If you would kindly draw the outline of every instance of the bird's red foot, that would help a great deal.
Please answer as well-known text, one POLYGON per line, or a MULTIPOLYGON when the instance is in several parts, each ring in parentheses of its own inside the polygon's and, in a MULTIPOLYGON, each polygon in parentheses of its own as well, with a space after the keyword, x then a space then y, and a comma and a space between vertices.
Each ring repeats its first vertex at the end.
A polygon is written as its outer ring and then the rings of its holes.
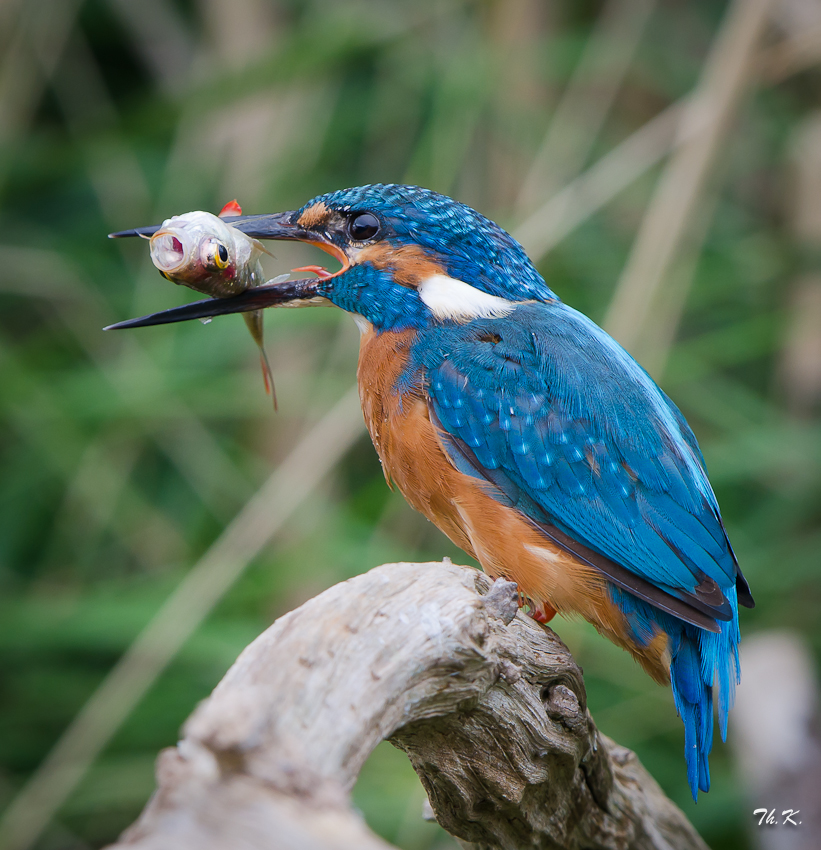
POLYGON ((542 624, 550 622, 557 613, 556 609, 544 602, 540 609, 535 608, 530 612, 533 619, 542 624))
POLYGON ((550 622, 558 611, 547 603, 543 603, 540 607, 535 602, 520 591, 518 593, 518 603, 520 608, 529 607, 528 613, 533 619, 542 624, 550 622))

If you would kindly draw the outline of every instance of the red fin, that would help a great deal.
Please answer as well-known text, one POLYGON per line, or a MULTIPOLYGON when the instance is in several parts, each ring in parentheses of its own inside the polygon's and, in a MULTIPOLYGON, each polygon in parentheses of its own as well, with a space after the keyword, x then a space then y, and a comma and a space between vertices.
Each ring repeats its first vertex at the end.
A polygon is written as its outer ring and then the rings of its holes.
POLYGON ((323 267, 316 265, 309 265, 292 269, 292 272, 303 272, 314 273, 320 278, 326 278, 331 276, 331 273, 329 272, 323 267))
POLYGON ((242 215, 242 210, 237 200, 235 199, 225 204, 217 216, 223 218, 229 216, 237 216, 242 215))

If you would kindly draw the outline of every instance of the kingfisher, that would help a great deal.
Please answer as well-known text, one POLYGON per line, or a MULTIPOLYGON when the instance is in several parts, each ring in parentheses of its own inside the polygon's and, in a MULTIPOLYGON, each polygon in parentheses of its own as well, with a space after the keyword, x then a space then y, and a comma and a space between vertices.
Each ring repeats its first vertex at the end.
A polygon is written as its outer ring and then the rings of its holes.
MULTIPOLYGON (((318 277, 261 286, 231 298, 203 301, 111 326, 134 327, 286 305, 332 304, 351 314, 361 333, 357 377, 364 418, 388 483, 491 575, 514 581, 541 623, 558 613, 582 616, 603 635, 629 652, 655 681, 672 686, 676 709, 683 721, 688 782, 694 799, 710 786, 708 757, 713 741, 714 693, 722 740, 740 673, 738 604, 753 608, 753 599, 729 541, 696 438, 679 410, 644 370, 611 336, 556 296, 511 235, 475 210, 446 196, 415 186, 378 183, 319 195, 299 209, 276 214, 227 218, 226 222, 257 239, 296 240, 320 247, 342 263, 336 274, 311 266, 318 277)), ((157 226, 120 232, 112 236, 151 235, 157 226)))

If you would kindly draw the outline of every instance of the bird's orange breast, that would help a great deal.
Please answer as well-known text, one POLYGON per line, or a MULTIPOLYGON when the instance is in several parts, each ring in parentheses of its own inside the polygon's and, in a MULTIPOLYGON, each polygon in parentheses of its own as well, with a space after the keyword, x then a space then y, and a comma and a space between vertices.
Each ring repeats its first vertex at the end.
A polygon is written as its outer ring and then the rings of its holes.
POLYGON ((389 484, 398 488, 410 505, 439 527, 454 543, 478 560, 489 575, 515 581, 523 594, 539 604, 546 603, 561 613, 580 614, 610 639, 630 651, 659 683, 669 682, 666 634, 661 633, 646 647, 637 646, 630 636, 622 614, 610 598, 607 579, 598 571, 557 546, 528 521, 522 513, 499 502, 489 494, 491 485, 459 471, 450 461, 429 414, 422 377, 400 396, 396 385, 406 366, 416 331, 377 333, 370 329, 362 335, 358 368, 359 390, 365 421, 389 484))

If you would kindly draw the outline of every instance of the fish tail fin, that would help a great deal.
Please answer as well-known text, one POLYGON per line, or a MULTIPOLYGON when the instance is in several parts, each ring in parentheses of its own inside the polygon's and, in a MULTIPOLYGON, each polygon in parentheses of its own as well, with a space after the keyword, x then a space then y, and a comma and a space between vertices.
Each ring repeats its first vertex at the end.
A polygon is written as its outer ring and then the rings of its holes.
POLYGON ((263 334, 263 315, 261 310, 257 310, 242 314, 249 331, 252 337, 258 346, 260 353, 260 361, 262 370, 266 393, 272 396, 274 410, 278 411, 278 405, 272 371, 270 365, 264 345, 263 334))
POLYGON ((266 393, 272 397, 272 401, 275 413, 278 411, 278 404, 272 372, 265 350, 261 347, 260 352, 260 360, 265 386, 266 393))

